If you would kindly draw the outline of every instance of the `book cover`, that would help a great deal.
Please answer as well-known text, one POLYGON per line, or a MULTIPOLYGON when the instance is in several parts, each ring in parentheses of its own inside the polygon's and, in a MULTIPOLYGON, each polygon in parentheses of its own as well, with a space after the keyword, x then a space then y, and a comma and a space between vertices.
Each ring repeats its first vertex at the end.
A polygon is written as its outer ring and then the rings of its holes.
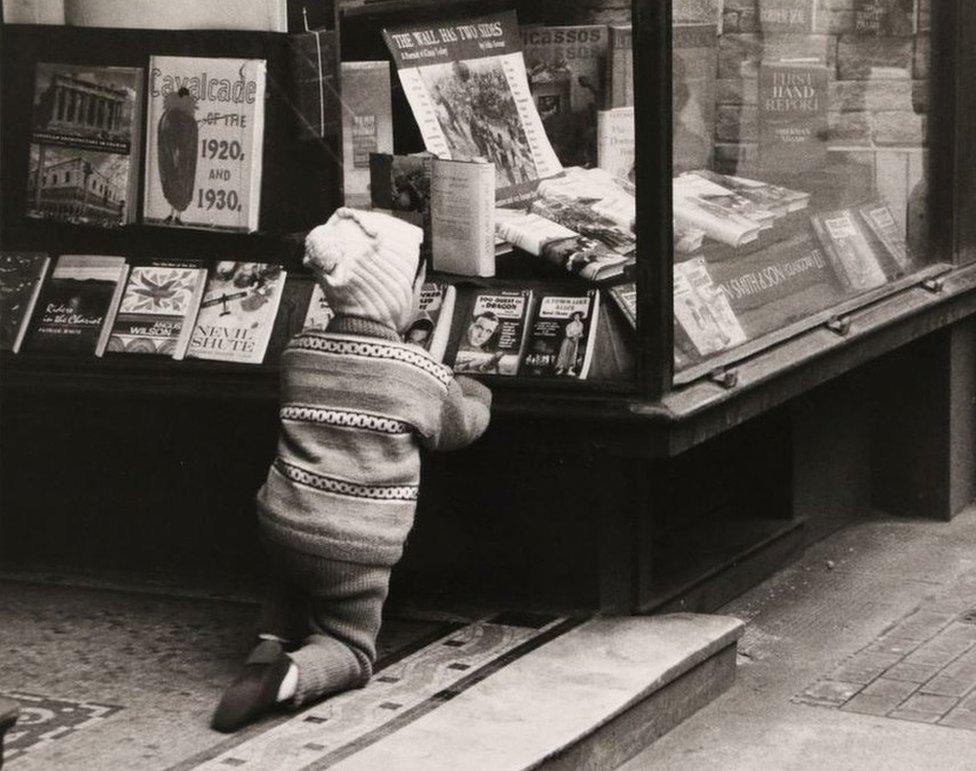
POLYGON ((732 213, 746 218, 757 224, 763 230, 771 228, 780 216, 777 212, 755 201, 752 197, 740 195, 737 191, 717 183, 711 175, 698 172, 685 172, 675 182, 675 186, 682 186, 682 197, 692 196, 697 200, 710 202, 732 213))
POLYGON ((439 362, 443 361, 450 335, 456 301, 456 288, 448 284, 428 282, 422 286, 418 307, 404 334, 404 341, 422 347, 429 352, 432 358, 439 362))
POLYGON ((703 258, 698 257, 674 265, 674 313, 675 321, 692 342, 699 356, 704 357, 729 349, 746 342, 747 337, 727 298, 715 284, 703 258))
POLYGON ((532 305, 533 294, 531 290, 476 293, 473 298, 473 304, 457 350, 453 366, 455 372, 512 376, 517 375, 526 339, 527 321, 532 305))
POLYGON ((635 182, 635 115, 633 106, 599 111, 597 118, 597 165, 615 177, 626 179, 631 182, 635 182))
POLYGON ((760 65, 758 86, 759 92, 759 160, 764 167, 782 172, 799 172, 821 167, 826 163, 828 120, 828 68, 818 62, 768 62, 760 65))
POLYGON ((854 31, 856 35, 868 37, 909 37, 916 32, 915 0, 854 0, 854 31))
POLYGON ((631 327, 636 330, 637 326, 638 306, 636 283, 632 282, 622 284, 618 284, 610 287, 608 291, 611 297, 631 327))
POLYGON ((428 153, 405 155, 396 155, 385 153, 372 153, 369 158, 369 182, 370 205, 372 209, 384 211, 422 229, 424 234, 421 250, 422 259, 428 264, 432 253, 432 207, 431 200, 435 158, 428 153))
POLYGON ((525 356, 519 374, 541 377, 561 377, 587 379, 596 343, 600 297, 599 290, 591 290, 582 295, 543 295, 538 298, 536 311, 531 322, 525 356))
POLYGON ((283 33, 288 31, 286 0, 209 0, 205 3, 179 2, 160 3, 156 0, 63 0, 65 23, 72 26, 116 28, 186 30, 208 29, 229 30, 248 30, 283 33))
POLYGON ((259 364, 263 362, 274 325, 285 282, 286 274, 281 266, 272 264, 224 261, 220 263, 211 271, 188 351, 187 357, 232 362, 259 364))
POLYGON ((490 277, 495 275, 495 169, 491 164, 482 162, 448 161, 436 159, 433 163, 431 195, 431 231, 432 265, 434 270, 467 276, 490 277))
POLYGON ((823 248, 830 258, 838 275, 844 279, 848 287, 854 291, 864 291, 884 285, 888 279, 882 264, 880 249, 874 244, 867 226, 860 220, 856 207, 817 214, 810 218, 813 228, 823 248))
POLYGON ((57 261, 39 299, 28 333, 27 346, 33 351, 80 353, 94 354, 102 347, 113 312, 120 299, 127 267, 123 257, 87 255, 62 255, 57 261))
POLYGON ((673 160, 674 174, 711 166, 716 128, 716 117, 718 61, 718 43, 717 26, 713 23, 675 24, 673 30, 673 160))
POLYGON ((738 247, 756 240, 764 226, 723 203, 722 197, 724 189, 696 175, 685 174, 673 179, 673 195, 674 219, 676 227, 686 230, 701 230, 710 238, 733 247, 738 247), (720 191, 718 199, 714 200, 709 196, 716 188, 720 191))
POLYGON ((312 140, 338 136, 340 115, 339 89, 337 74, 337 45, 335 32, 331 30, 311 30, 303 33, 289 35, 288 40, 292 66, 292 105, 298 116, 302 138, 312 140))
POLYGON ((880 200, 864 204, 858 207, 858 213, 887 252, 888 255, 901 272, 910 272, 915 267, 913 258, 909 251, 906 239, 905 229, 899 225, 886 201, 880 200))
POLYGON ((134 222, 141 149, 141 125, 143 70, 138 68, 93 66, 38 62, 36 67, 27 192, 27 217, 112 228, 134 222))
POLYGON ((318 284, 309 276, 289 273, 285 280, 266 352, 264 358, 264 363, 277 362, 281 354, 293 337, 302 332, 311 310, 314 291, 318 284))
POLYGON ((370 156, 374 153, 393 154, 393 134, 390 69, 387 61, 369 61, 365 62, 342 62, 340 68, 343 185, 345 206, 356 208, 368 208, 370 204, 370 156))
POLYGON ((496 168, 496 193, 500 203, 523 199, 537 180, 549 177, 562 170, 530 91, 515 11, 402 26, 383 30, 384 38, 395 62, 402 85, 428 151, 445 160, 487 159, 496 168))
POLYGON ((207 270, 202 264, 191 261, 173 260, 159 260, 147 265, 132 266, 123 295, 112 325, 106 348, 109 353, 134 353, 164 355, 179 360, 185 356, 199 308, 206 282, 207 270))
POLYGON ((331 321, 335 317, 335 313, 328 302, 323 289, 319 284, 315 283, 304 320, 303 329, 319 331, 325 331, 331 321))
POLYGON ((593 166, 596 162, 594 151, 595 142, 593 116, 607 101, 604 92, 609 33, 606 25, 560 26, 527 25, 521 27, 522 45, 531 92, 547 133, 562 164, 569 166, 593 166))
POLYGON ((50 258, 43 253, 1 252, 0 257, 0 349, 19 352, 29 323, 50 265, 50 258))
POLYGON ((759 29, 765 33, 800 34, 812 34, 816 29, 820 0, 759 0, 758 13, 759 29))
POLYGON ((150 58, 147 128, 146 167, 143 218, 147 224, 238 232, 256 232, 259 224, 265 113, 266 61, 249 59, 154 56, 150 58))
POLYGON ((602 281, 622 275, 635 261, 634 255, 624 255, 610 249, 603 243, 579 234, 560 224, 533 212, 501 208, 496 211, 496 231, 501 238, 528 253, 541 258, 560 269, 590 281, 602 281))
POLYGON ((634 105, 633 33, 631 24, 625 25, 611 25, 608 29, 608 58, 606 70, 606 104, 607 108, 628 107, 634 105))

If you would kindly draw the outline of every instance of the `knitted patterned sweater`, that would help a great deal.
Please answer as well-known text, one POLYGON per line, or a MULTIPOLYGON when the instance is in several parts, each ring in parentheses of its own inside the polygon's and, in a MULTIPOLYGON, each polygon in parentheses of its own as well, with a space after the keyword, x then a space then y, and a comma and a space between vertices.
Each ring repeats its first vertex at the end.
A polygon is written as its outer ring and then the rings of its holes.
POLYGON ((369 565, 391 566, 400 558, 407 534, 412 527, 420 481, 420 446, 445 450, 460 448, 474 441, 488 428, 491 391, 472 380, 454 377, 450 370, 434 361, 422 348, 402 343, 393 329, 367 320, 337 316, 326 332, 306 331, 293 338, 282 355, 279 451, 257 500, 259 522, 266 537, 280 545, 312 555, 369 565))

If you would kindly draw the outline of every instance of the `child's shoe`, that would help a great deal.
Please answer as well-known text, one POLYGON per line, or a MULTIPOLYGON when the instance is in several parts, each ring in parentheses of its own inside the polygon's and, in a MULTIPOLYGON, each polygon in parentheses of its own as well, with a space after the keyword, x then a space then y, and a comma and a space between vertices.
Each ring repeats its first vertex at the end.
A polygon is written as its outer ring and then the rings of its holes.
POLYGON ((278 691, 292 663, 278 640, 264 640, 252 650, 240 674, 224 693, 214 713, 211 725, 215 730, 227 733, 236 731, 272 709, 277 702, 278 691))

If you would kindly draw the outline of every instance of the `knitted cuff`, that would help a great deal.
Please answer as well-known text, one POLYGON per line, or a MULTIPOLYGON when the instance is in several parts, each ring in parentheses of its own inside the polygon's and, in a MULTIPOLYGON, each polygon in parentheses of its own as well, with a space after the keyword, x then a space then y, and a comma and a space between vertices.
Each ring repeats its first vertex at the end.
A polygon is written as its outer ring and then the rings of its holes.
POLYGON ((359 659, 348 646, 333 638, 321 635, 317 635, 309 638, 301 649, 288 654, 298 669, 298 681, 293 703, 295 707, 317 700, 327 695, 363 685, 370 675, 365 672, 359 659))

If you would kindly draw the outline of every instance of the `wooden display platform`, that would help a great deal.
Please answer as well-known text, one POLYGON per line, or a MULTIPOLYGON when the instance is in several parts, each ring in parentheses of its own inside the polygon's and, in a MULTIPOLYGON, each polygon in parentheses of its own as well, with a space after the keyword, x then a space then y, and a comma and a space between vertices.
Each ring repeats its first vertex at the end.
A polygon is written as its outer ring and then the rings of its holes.
POLYGON ((232 746, 223 745, 212 755, 183 764, 180 769, 273 768, 280 769, 499 769, 609 769, 617 767, 727 689, 734 681, 736 645, 744 626, 738 619, 680 614, 652 618, 570 619, 518 614, 502 614, 465 626, 377 673, 368 686, 312 706, 287 721, 232 746))

